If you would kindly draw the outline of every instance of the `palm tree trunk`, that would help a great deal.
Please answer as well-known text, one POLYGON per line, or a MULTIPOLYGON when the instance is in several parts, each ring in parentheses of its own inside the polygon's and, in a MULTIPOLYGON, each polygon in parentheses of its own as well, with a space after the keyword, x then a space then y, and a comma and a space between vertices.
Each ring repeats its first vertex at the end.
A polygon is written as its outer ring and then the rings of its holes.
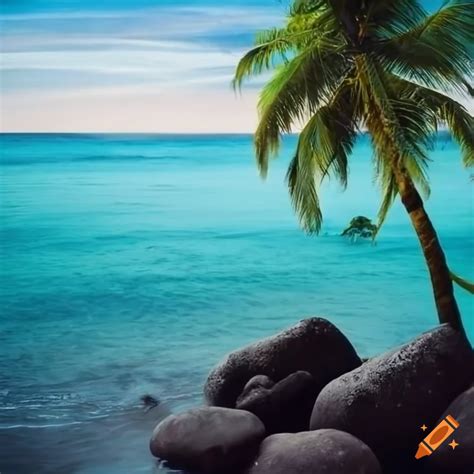
POLYGON ((440 323, 447 323, 464 333, 460 312, 454 294, 453 284, 445 255, 436 232, 424 207, 422 199, 409 175, 407 170, 394 164, 393 169, 401 200, 409 215, 413 226, 416 232, 429 270, 439 319, 440 323))

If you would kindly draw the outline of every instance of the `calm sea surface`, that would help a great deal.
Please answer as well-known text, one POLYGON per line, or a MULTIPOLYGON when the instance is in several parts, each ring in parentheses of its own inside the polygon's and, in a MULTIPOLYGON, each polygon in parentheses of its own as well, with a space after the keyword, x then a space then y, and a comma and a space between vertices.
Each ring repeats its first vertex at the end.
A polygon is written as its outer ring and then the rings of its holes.
MULTIPOLYGON (((404 342, 437 322, 425 265, 408 219, 399 205, 395 205, 375 247, 366 243, 350 244, 337 235, 354 215, 375 216, 379 195, 374 187, 370 147, 362 137, 352 159, 350 185, 345 194, 331 181, 321 194, 326 218, 321 237, 308 237, 299 231, 287 195, 283 175, 296 139, 289 138, 266 183, 260 180, 255 170, 250 136, 51 135, 1 135, 0 140, 0 217, 1 221, 0 318, 0 471, 4 474, 42 473, 121 474, 173 472, 156 464, 148 453, 148 439, 154 424, 168 414, 201 403, 203 382, 209 369, 230 350, 277 331, 309 315, 325 315, 348 335, 361 355, 373 355, 404 342), (139 398, 148 392, 161 400, 161 406, 145 414, 139 398)), ((427 206, 440 235, 453 271, 474 280, 473 187, 468 172, 461 168, 458 147, 447 137, 440 135, 430 168, 433 191, 427 206)), ((473 305, 468 294, 457 292, 470 337, 474 340, 473 305)))

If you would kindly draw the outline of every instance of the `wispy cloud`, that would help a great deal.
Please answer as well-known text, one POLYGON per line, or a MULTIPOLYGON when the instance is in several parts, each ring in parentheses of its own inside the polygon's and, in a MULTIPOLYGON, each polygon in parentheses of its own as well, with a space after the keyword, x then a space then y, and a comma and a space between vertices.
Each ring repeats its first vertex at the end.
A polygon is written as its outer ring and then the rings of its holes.
POLYGON ((2 36, 8 40, 9 36, 21 40, 22 35, 44 36, 48 34, 64 39, 81 35, 133 37, 144 39, 199 39, 212 34, 217 42, 221 36, 232 34, 244 36, 252 34, 258 29, 278 23, 281 19, 282 9, 268 8, 240 8, 223 6, 219 8, 175 7, 131 11, 99 12, 91 11, 18 15, 0 14, 0 22, 3 32, 2 36))
MULTIPOLYGON (((59 13, 24 15, 2 15, 0 20, 9 23, 22 23, 20 27, 11 25, 4 29, 0 66, 1 71, 13 71, 19 74, 31 74, 35 71, 51 71, 52 76, 57 71, 91 72, 106 75, 129 75, 140 82, 154 80, 158 84, 177 83, 216 83, 215 71, 219 69, 223 85, 227 85, 237 61, 244 49, 241 36, 245 36, 245 43, 250 44, 250 36, 258 26, 275 23, 277 15, 274 10, 258 8, 245 11, 235 8, 174 8, 134 12, 126 17, 124 12, 117 12, 108 16, 105 12, 59 13), (100 21, 101 33, 97 32, 91 22, 80 22, 75 27, 76 31, 63 32, 64 18, 92 18, 100 21), (26 16, 26 23, 32 23, 33 27, 23 25, 26 16), (238 37, 232 36, 231 32, 238 32, 238 37), (50 24, 51 19, 60 25, 50 24), (43 22, 49 23, 47 29, 43 22)), ((10 90, 14 89, 13 73, 9 75, 10 84, 5 85, 10 90)))
POLYGON ((251 104, 236 98, 229 88, 236 63, 244 50, 250 46, 256 30, 278 23, 282 19, 283 8, 277 4, 272 7, 255 6, 243 8, 236 5, 202 7, 191 5, 119 10, 48 11, 0 14, 1 43, 0 52, 0 86, 4 100, 2 110, 4 129, 29 129, 37 122, 37 129, 53 129, 56 120, 58 129, 80 129, 92 125, 97 129, 124 129, 118 117, 118 110, 127 115, 132 127, 145 127, 146 117, 153 117, 152 123, 155 130, 173 131, 168 127, 177 127, 189 131, 219 128, 240 131, 252 129, 255 119, 254 92, 250 92, 251 104), (207 117, 202 108, 221 112, 221 117, 207 117), (157 117, 157 109, 163 118, 157 117))
POLYGON ((160 47, 143 49, 123 49, 86 51, 82 50, 64 51, 2 53, 2 70, 50 70, 54 71, 60 69, 74 71, 89 71, 113 74, 132 74, 147 77, 151 76, 164 81, 174 80, 184 74, 202 74, 208 69, 227 67, 231 68, 235 65, 237 58, 236 54, 222 52, 213 48, 199 47, 183 44, 178 48, 167 43, 161 43, 160 47))
POLYGON ((24 14, 6 13, 0 14, 0 21, 5 22, 33 22, 57 20, 72 20, 95 19, 120 18, 129 17, 131 12, 93 11, 70 11, 68 12, 54 12, 38 13, 24 14))

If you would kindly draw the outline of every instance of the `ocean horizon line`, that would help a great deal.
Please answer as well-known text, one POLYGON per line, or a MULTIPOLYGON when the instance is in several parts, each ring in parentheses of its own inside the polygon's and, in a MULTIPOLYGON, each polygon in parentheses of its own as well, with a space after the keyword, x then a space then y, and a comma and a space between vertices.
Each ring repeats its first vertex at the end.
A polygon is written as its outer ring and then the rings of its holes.
MULTIPOLYGON (((133 131, 132 132, 126 131, 115 131, 111 132, 95 131, 77 131, 73 132, 69 131, 56 131, 52 132, 34 131, 0 131, 0 135, 169 135, 173 136, 178 135, 254 135, 254 132, 181 132, 155 132, 139 131, 141 132, 133 131)), ((298 133, 292 133, 286 135, 298 135, 298 133)))
MULTIPOLYGON (((253 136, 256 132, 149 132, 145 131, 141 132, 116 131, 112 132, 90 131, 91 132, 81 131, 74 132, 68 131, 61 132, 61 131, 48 132, 34 131, 29 132, 23 131, 0 131, 0 136, 10 136, 14 135, 19 136, 23 135, 28 136, 34 135, 37 136, 67 135, 74 136, 120 136, 168 136, 172 137, 181 136, 195 136, 199 137, 214 136, 226 137, 239 136, 253 136)), ((436 135, 450 135, 449 130, 441 129, 437 131, 436 135)), ((296 137, 301 133, 299 132, 295 132, 291 133, 286 133, 282 135, 283 137, 288 136, 296 137)), ((359 131, 358 135, 364 136, 370 134, 366 131, 359 131)))

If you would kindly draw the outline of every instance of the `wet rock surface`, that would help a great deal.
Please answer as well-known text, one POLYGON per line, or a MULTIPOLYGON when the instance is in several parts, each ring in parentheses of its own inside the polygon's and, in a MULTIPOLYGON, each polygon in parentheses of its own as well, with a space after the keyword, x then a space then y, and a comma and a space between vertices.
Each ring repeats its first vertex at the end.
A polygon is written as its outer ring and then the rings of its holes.
POLYGON ((190 410, 181 414, 170 416, 164 420, 155 428, 150 443, 150 450, 154 456, 165 460, 172 466, 185 469, 194 470, 204 473, 219 473, 236 471, 253 459, 265 434, 265 428, 261 421, 254 415, 246 411, 212 407, 203 407, 190 410))
POLYGON ((265 426, 268 434, 275 433, 306 431, 309 429, 309 421, 316 395, 314 391, 314 379, 308 372, 301 371, 293 373, 270 388, 264 388, 260 385, 256 386, 251 390, 244 390, 243 396, 238 398, 236 408, 249 411, 258 416, 265 426))
POLYGON ((380 464, 375 456, 368 446, 350 434, 329 429, 293 434, 276 434, 265 439, 260 448, 258 456, 245 474, 381 474, 380 464))
POLYGON ((210 405, 234 408, 237 399, 250 379, 257 375, 264 375, 277 382, 298 371, 305 371, 311 374, 314 380, 314 389, 317 394, 330 380, 359 366, 361 361, 352 345, 344 335, 330 322, 321 318, 311 318, 302 321, 294 327, 232 353, 210 373, 204 388, 205 397, 210 405))
POLYGON ((255 393, 259 391, 272 388, 276 383, 267 376, 263 375, 256 375, 250 379, 244 387, 242 392, 237 399, 236 404, 237 405, 251 393, 255 393))
POLYGON ((440 414, 473 380, 473 353, 469 344, 459 333, 448 326, 444 325, 422 335, 399 349, 370 360, 358 368, 330 382, 321 392, 316 401, 311 418, 310 429, 334 428, 353 434, 368 445, 385 465, 413 465, 414 455, 423 433, 420 429, 421 425, 434 426, 440 414))

